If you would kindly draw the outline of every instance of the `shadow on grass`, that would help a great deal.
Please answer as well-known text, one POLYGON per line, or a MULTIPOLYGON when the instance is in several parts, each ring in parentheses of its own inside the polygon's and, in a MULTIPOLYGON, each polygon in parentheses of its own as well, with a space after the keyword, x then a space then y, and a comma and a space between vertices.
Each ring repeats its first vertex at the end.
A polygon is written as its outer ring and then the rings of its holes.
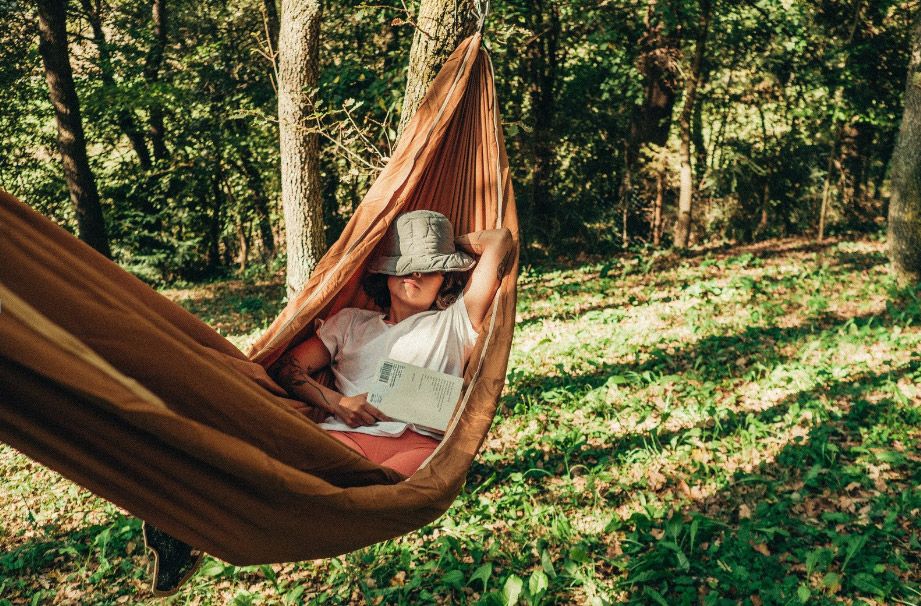
MULTIPOLYGON (((592 311, 615 308, 628 305, 632 306, 645 304, 647 295, 643 293, 634 293, 630 300, 618 299, 613 292, 621 286, 616 278, 602 278, 597 275, 591 275, 576 281, 555 287, 543 285, 544 289, 550 293, 573 291, 582 294, 604 296, 605 300, 581 307, 577 302, 570 306, 559 306, 543 312, 527 314, 518 324, 520 328, 550 319, 557 320, 572 320, 592 311)), ((862 252, 834 251, 834 257, 824 268, 833 277, 839 274, 851 274, 855 270, 866 271, 888 263, 886 255, 881 252, 862 252)), ((654 292, 678 291, 690 285, 689 280, 673 276, 656 276, 651 274, 675 269, 675 267, 656 267, 647 274, 630 274, 627 278, 642 278, 643 289, 654 292)), ((818 244, 813 242, 791 247, 757 249, 751 253, 754 258, 766 259, 794 252, 823 252, 831 246, 829 242, 818 244)), ((799 276, 782 275, 778 276, 768 274, 758 277, 756 292, 763 298, 770 298, 775 287, 800 280, 799 276)), ((746 254, 744 247, 731 249, 734 254, 723 255, 726 259, 746 254)), ((663 303, 673 298, 657 298, 654 303, 663 303)), ((541 286, 540 282, 528 286, 533 289, 541 286)), ((618 292, 618 297, 624 293, 618 292)))
POLYGON ((911 432, 921 424, 921 410, 877 393, 885 385, 910 373, 917 377, 921 361, 917 358, 895 372, 866 375, 800 394, 798 400, 818 401, 820 394, 845 401, 843 415, 830 412, 810 430, 807 438, 787 444, 772 461, 762 463, 755 473, 735 473, 724 490, 660 517, 639 513, 626 520, 613 520, 609 529, 624 532, 624 554, 611 562, 625 575, 631 603, 648 604, 650 596, 662 596, 668 604, 727 603, 756 603, 751 596, 764 604, 800 603, 833 604, 844 598, 892 601, 916 599, 919 587, 917 573, 921 568, 921 524, 916 512, 921 505, 921 465, 912 452, 911 432))
POLYGON ((53 534, 31 540, 15 548, 0 553, 0 580, 4 581, 8 590, 14 589, 17 583, 26 585, 21 589, 29 590, 30 580, 38 579, 51 570, 61 571, 91 568, 96 571, 91 575, 101 577, 110 572, 120 579, 126 571, 135 572, 133 563, 126 559, 126 548, 129 542, 133 542, 138 552, 141 548, 141 520, 118 513, 104 524, 88 524, 72 531, 53 534), (122 565, 115 566, 119 559, 122 565))
MULTIPOLYGON (((756 412, 745 411, 739 412, 726 411, 726 417, 710 417, 691 426, 672 431, 659 432, 655 430, 633 433, 615 437, 608 443, 590 447, 580 439, 578 430, 571 437, 576 438, 572 444, 561 443, 555 444, 557 448, 546 451, 535 446, 512 454, 512 460, 493 463, 474 462, 469 478, 475 486, 495 474, 494 482, 500 483, 517 473, 524 473, 537 467, 539 463, 544 470, 570 469, 577 464, 596 469, 624 464, 639 449, 661 450, 665 444, 681 444, 692 438, 708 442, 720 440, 735 433, 746 425, 774 423, 795 406, 802 409, 822 396, 832 399, 852 394, 856 385, 862 391, 876 390, 918 368, 909 365, 884 373, 864 372, 844 381, 832 381, 789 395, 770 407, 756 412)), ((622 503, 631 491, 642 487, 621 484, 606 495, 608 502, 615 506, 622 503)))
MULTIPOLYGON (((916 356, 909 362, 888 372, 867 372, 844 379, 836 379, 792 395, 767 410, 736 418, 693 436, 706 444, 755 428, 754 444, 768 435, 778 437, 775 430, 763 428, 793 410, 809 412, 814 422, 805 438, 791 438, 775 457, 752 472, 726 473, 717 463, 707 469, 685 464, 666 474, 664 486, 651 490, 645 477, 622 483, 606 497, 608 512, 640 493, 660 505, 621 519, 614 515, 603 534, 583 539, 596 571, 605 570, 624 579, 622 586, 632 604, 738 604, 839 603, 839 597, 908 600, 919 587, 916 574, 921 567, 921 519, 916 515, 921 503, 921 461, 914 450, 921 421, 921 409, 896 396, 891 387, 906 377, 921 377, 921 357, 916 356), (682 492, 680 486, 713 479, 726 486, 714 494, 693 498, 675 512, 663 505, 682 492)), ((574 452, 551 451, 543 469, 584 465, 589 476, 630 463, 632 453, 651 442, 681 442, 699 426, 659 435, 630 435, 593 449, 577 443, 574 452)), ((536 450, 516 454, 513 464, 489 467, 476 463, 471 473, 472 486, 494 473, 501 484, 520 472, 531 486, 532 501, 579 509, 597 500, 597 494, 550 494, 541 489, 547 478, 543 475, 526 476, 544 453, 536 450)))
POLYGON ((656 347, 646 351, 647 360, 633 363, 605 363, 589 374, 563 376, 527 375, 514 379, 509 386, 506 400, 512 407, 528 398, 539 398, 546 392, 561 389, 577 396, 589 390, 601 387, 612 377, 642 376, 647 373, 654 379, 668 375, 678 375, 701 382, 718 382, 730 380, 752 380, 768 374, 776 367, 796 357, 800 351, 794 345, 807 338, 824 335, 847 326, 859 331, 866 328, 898 326, 921 323, 921 309, 911 308, 896 316, 889 312, 844 317, 833 314, 821 314, 811 317, 807 323, 792 327, 750 327, 735 335, 710 335, 676 351, 667 351, 656 347))
POLYGON ((266 326, 278 316, 284 307, 284 283, 262 282, 255 284, 239 280, 233 280, 196 289, 191 297, 182 295, 182 290, 170 294, 172 299, 215 329, 223 333, 246 334, 266 326))

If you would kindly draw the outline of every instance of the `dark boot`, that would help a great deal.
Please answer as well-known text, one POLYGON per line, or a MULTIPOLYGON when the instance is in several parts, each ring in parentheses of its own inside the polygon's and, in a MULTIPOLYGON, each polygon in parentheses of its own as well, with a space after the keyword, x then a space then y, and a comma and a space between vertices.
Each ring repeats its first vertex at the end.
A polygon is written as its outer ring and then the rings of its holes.
POLYGON ((144 522, 143 527, 143 533, 146 546, 153 552, 154 558, 152 581, 152 591, 155 596, 162 597, 174 594, 194 573, 203 559, 204 553, 175 538, 152 525, 144 522))

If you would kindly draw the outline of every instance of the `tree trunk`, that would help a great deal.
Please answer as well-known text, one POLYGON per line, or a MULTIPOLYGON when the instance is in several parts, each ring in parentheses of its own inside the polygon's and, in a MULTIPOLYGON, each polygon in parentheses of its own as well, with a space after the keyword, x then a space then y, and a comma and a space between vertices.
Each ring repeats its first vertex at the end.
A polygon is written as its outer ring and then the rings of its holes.
POLYGON ((406 87, 397 136, 398 141, 405 127, 416 111, 429 86, 446 59, 462 40, 475 32, 478 20, 474 7, 473 0, 422 0, 416 22, 416 29, 411 47, 406 87))
POLYGON ((888 226, 889 256, 896 279, 903 283, 921 283, 921 10, 917 8, 912 27, 911 48, 902 122, 892 159, 892 193, 889 205, 888 226))
MULTIPOLYGON (((153 42, 147 56, 144 68, 144 76, 148 84, 155 85, 160 81, 160 72, 164 58, 167 39, 167 13, 166 0, 153 0, 152 7, 153 42)), ((149 123, 149 131, 155 159, 160 162, 168 159, 169 153, 165 143, 164 113, 161 105, 155 101, 150 108, 149 123)))
POLYGON ((674 247, 685 249, 689 242, 692 218, 692 208, 695 187, 691 162, 691 123, 709 27, 711 6, 710 0, 701 0, 698 37, 692 67, 686 83, 684 105, 679 119, 680 137, 680 175, 678 216, 675 224, 674 247))
POLYGON ((279 42, 278 104, 281 160, 281 189, 285 220, 287 247, 287 291, 290 298, 300 291, 325 249, 325 244, 318 151, 318 136, 311 126, 308 116, 314 111, 312 95, 317 83, 321 5, 319 0, 282 0, 279 42))
POLYGON ((663 163, 656 172, 656 193, 652 228, 653 244, 655 247, 659 247, 661 243, 662 225, 662 214, 664 203, 664 197, 666 185, 667 173, 666 174, 667 166, 663 163))
POLYGON ((43 60, 50 99, 54 107, 58 133, 58 145, 62 158, 66 180, 76 215, 79 237, 105 256, 111 257, 110 249, 96 183, 89 164, 78 99, 75 88, 69 59, 66 26, 66 2, 58 0, 37 0, 39 27, 39 50, 43 60))
POLYGON ((644 32, 638 43, 640 49, 637 59, 637 69, 643 75, 643 104, 634 106, 631 111, 629 132, 625 150, 625 172, 622 177, 620 190, 621 202, 626 211, 633 196, 634 178, 637 172, 641 149, 647 144, 662 146, 667 144, 677 90, 674 84, 676 77, 670 60, 677 47, 679 39, 666 29, 666 25, 657 15, 658 0, 648 0, 644 22, 644 32))
MULTIPOLYGON (((105 87, 113 91, 117 89, 117 85, 114 80, 112 66, 98 5, 94 7, 90 0, 80 0, 93 34, 93 40, 98 52, 99 59, 100 77, 105 87)), ((126 107, 118 107, 116 111, 116 122, 129 141, 137 156, 142 169, 146 171, 151 168, 151 157, 144 137, 131 112, 126 107)))

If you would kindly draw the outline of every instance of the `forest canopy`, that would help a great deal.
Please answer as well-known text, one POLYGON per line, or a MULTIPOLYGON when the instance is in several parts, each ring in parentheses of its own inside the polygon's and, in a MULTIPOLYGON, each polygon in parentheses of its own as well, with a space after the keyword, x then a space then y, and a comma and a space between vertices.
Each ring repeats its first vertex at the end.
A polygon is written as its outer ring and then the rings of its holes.
MULTIPOLYGON (((901 118, 913 5, 904 1, 782 0, 512 1, 492 3, 483 38, 493 58, 500 106, 522 221, 523 257, 526 262, 578 251, 601 254, 637 246, 671 246, 682 188, 693 197, 689 242, 752 241, 774 236, 879 229, 886 213, 888 167, 901 118)), ((157 283, 199 278, 273 261, 285 248, 280 198, 276 63, 278 8, 272 0, 201 3, 184 0, 81 0, 68 3, 67 30, 74 81, 81 108, 90 166, 96 179, 113 257, 142 278, 157 283)), ((324 4, 320 29, 319 74, 311 123, 318 131, 326 241, 333 241, 395 146, 417 4, 346 2, 324 4)), ((0 133, 0 186, 74 231, 76 223, 58 156, 54 116, 39 49, 34 2, 3 0, 0 9, 0 133)))

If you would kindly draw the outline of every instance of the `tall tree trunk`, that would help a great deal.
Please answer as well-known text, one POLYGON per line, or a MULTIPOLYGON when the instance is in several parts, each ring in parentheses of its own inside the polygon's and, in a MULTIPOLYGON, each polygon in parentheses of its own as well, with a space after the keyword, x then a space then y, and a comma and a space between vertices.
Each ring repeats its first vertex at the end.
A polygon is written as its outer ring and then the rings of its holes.
POLYGON ((711 8, 710 0, 700 0, 700 10, 699 27, 694 58, 686 83, 684 104, 679 118, 680 138, 680 175, 678 215, 675 226, 674 243, 675 248, 686 248, 689 242, 692 218, 692 208, 695 187, 691 162, 691 123, 709 28, 711 8))
POLYGON ((637 44, 640 49, 636 61, 637 68, 643 78, 643 102, 631 109, 630 126, 625 148, 625 171, 621 181, 620 194, 624 212, 628 212, 629 201, 633 195, 633 188, 640 158, 640 151, 647 143, 662 147, 667 143, 677 91, 674 84, 676 77, 670 60, 677 49, 679 39, 666 29, 666 25, 658 14, 659 0, 647 0, 646 13, 644 17, 644 32, 637 44))
MULTIPOLYGON (((90 0, 81 0, 82 7, 92 30, 94 43, 97 49, 99 60, 100 75, 103 85, 110 90, 115 91, 118 87, 114 80, 113 69, 102 23, 98 1, 95 7, 90 0)), ((151 157, 144 137, 131 112, 126 107, 118 107, 116 111, 116 122, 129 141, 137 156, 142 169, 146 171, 151 168, 151 157)))
MULTIPOLYGON (((153 42, 147 56, 144 68, 144 76, 148 84, 155 85, 160 82, 160 73, 164 58, 167 40, 168 18, 166 0, 152 0, 152 9, 153 42)), ((149 121, 149 132, 153 148, 154 158, 158 161, 164 161, 170 156, 165 141, 164 111, 162 107, 158 102, 154 102, 150 108, 149 121)))
POLYGON ((416 22, 417 27, 411 47, 407 80, 397 137, 398 141, 405 127, 416 111, 429 86, 446 59, 462 40, 475 32, 478 20, 474 8, 473 0, 422 0, 416 22))
POLYGON ((294 296, 303 286, 325 249, 324 227, 318 152, 318 137, 307 118, 313 111, 312 91, 317 84, 321 5, 319 0, 282 0, 279 45, 278 104, 281 162, 281 189, 285 220, 287 247, 287 287, 289 298, 294 296))
POLYGON ((892 192, 889 205, 888 230, 889 254, 893 272, 897 280, 904 283, 921 283, 921 10, 917 9, 912 26, 911 49, 902 122, 892 159, 892 192))
POLYGON ((96 183, 89 164, 79 104, 69 60, 66 26, 66 0, 37 0, 39 28, 39 50, 43 60, 50 99, 54 107, 58 133, 58 145, 62 158, 66 180, 76 215, 79 237, 105 256, 111 257, 110 249, 96 183))

